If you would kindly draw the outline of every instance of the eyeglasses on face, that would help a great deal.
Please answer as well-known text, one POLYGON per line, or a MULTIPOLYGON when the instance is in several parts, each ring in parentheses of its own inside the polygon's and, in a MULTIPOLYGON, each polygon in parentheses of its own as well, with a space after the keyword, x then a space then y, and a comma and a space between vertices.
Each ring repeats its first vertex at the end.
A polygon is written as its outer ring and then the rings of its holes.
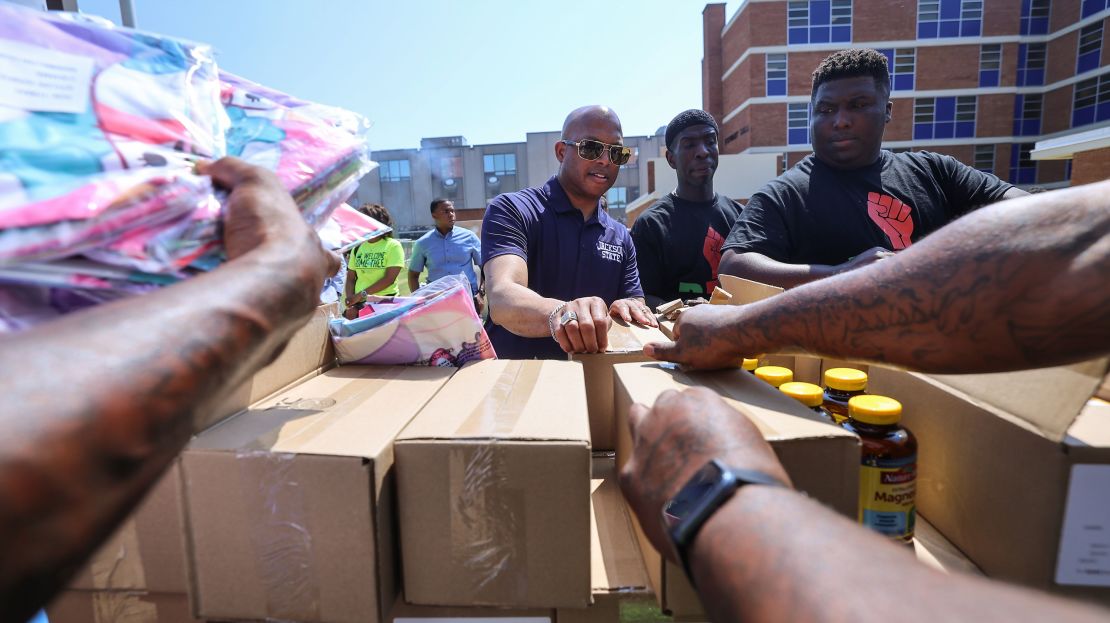
POLYGON ((623 165, 627 163, 631 157, 633 151, 630 147, 619 145, 612 145, 591 139, 585 139, 580 141, 560 140, 561 143, 576 147, 579 157, 585 160, 591 161, 599 159, 607 147, 610 161, 614 164, 619 165, 623 165))

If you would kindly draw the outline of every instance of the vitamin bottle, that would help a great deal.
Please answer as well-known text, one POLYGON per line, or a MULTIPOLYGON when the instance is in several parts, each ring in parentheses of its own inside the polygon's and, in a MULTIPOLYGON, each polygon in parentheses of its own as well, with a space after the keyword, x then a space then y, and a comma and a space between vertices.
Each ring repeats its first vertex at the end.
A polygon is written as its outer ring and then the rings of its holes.
POLYGON ((755 358, 744 358, 741 367, 748 372, 753 373, 758 366, 759 361, 755 358))
POLYGON ((830 368, 823 373, 825 388, 823 406, 831 415, 838 424, 843 424, 848 417, 848 401, 854 396, 865 394, 868 378, 867 373, 851 368, 830 368))
POLYGON ((900 425, 902 406, 897 400, 880 395, 860 395, 849 399, 849 419, 841 426, 861 437, 861 458, 859 518, 860 523, 895 540, 910 544, 914 534, 917 442, 911 431, 900 425))
POLYGON ((823 398, 823 391, 821 387, 812 383, 800 382, 785 382, 779 386, 780 391, 789 396, 794 398, 814 411, 821 421, 831 424, 835 424, 835 420, 822 408, 823 398))
POLYGON ((784 383, 793 381, 793 374, 791 370, 787 368, 779 366, 762 366, 754 369, 754 374, 759 378, 777 388, 784 383))

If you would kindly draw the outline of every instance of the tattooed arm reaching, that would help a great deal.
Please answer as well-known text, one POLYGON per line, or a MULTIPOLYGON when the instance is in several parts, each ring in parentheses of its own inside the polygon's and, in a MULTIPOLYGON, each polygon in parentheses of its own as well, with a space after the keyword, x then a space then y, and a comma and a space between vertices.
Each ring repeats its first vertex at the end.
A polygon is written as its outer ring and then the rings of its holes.
POLYGON ((732 307, 699 306, 684 313, 676 327, 676 344, 648 344, 644 352, 655 358, 705 368, 732 366, 742 357, 765 352, 804 352, 832 357, 869 361, 940 373, 1003 371, 1068 363, 1110 352, 1110 289, 1106 286, 1110 265, 1110 185, 1109 181, 1065 190, 1022 197, 985 207, 947 226, 889 259, 855 271, 796 288, 758 303, 732 307))
MULTIPOLYGON (((1025 589, 1014 588, 969 575, 941 573, 917 562, 911 552, 789 488, 751 485, 740 488, 710 516, 687 549, 693 582, 712 621, 888 621, 896 611, 898 621, 1105 621, 1106 612, 1025 589), (853 583, 844 579, 866 574, 866 582, 853 583)), ((652 408, 634 404, 628 416, 634 442, 633 454, 620 475, 622 488, 647 535, 657 549, 677 564, 662 525, 662 507, 698 469, 714 458, 732 467, 760 471, 788 485, 791 481, 757 428, 709 389, 694 387, 683 392, 663 392, 652 408)))
POLYGON ((193 414, 212 404, 272 358, 313 311, 323 281, 338 270, 338 258, 323 250, 317 235, 302 220, 291 198, 272 174, 232 158, 201 166, 201 171, 230 190, 224 234, 229 262, 210 273, 137 299, 100 306, 0 340, 0 391, 4 398, 0 455, 0 620, 26 620, 68 580, 80 564, 130 511, 188 441, 193 414))

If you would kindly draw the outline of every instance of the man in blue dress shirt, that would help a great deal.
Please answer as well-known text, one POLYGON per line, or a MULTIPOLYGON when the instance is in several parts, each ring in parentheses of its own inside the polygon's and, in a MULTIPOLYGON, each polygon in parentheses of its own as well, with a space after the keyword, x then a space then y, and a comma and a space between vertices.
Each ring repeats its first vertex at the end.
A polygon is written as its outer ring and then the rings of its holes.
POLYGON ((476 310, 481 313, 481 287, 473 264, 481 265, 481 244, 477 235, 467 229, 455 226, 456 212, 453 201, 443 198, 437 198, 431 202, 430 211, 436 226, 416 241, 412 248, 408 274, 409 291, 415 291, 419 286, 419 278, 422 271, 427 267, 429 283, 447 275, 463 275, 468 279, 475 302, 476 310))
POLYGON ((512 359, 565 358, 569 352, 598 352, 606 350, 610 315, 649 326, 658 325, 645 304, 637 268, 635 250, 627 228, 601 208, 601 197, 614 185, 621 165, 627 163, 632 151, 624 146, 620 121, 610 108, 590 105, 573 111, 564 122, 561 139, 553 146, 560 169, 543 186, 499 195, 487 207, 482 229, 482 260, 489 300, 489 318, 485 327, 499 357, 512 359))

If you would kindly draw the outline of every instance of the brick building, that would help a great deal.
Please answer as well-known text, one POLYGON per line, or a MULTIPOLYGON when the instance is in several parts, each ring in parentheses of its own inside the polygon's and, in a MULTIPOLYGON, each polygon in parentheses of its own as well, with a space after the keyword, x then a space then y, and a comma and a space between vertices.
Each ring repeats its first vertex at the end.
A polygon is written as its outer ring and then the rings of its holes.
POLYGON ((791 166, 810 152, 808 125, 812 70, 832 51, 849 47, 871 47, 886 53, 891 67, 893 114, 884 136, 884 147, 893 150, 926 150, 949 154, 966 163, 1018 184, 1065 185, 1071 174, 1067 161, 1035 161, 1028 156, 1037 141, 1110 125, 1110 54, 1103 53, 1109 35, 1110 0, 745 0, 726 23, 725 4, 709 4, 704 8, 703 107, 721 123, 721 153, 783 153, 785 166, 791 166))

